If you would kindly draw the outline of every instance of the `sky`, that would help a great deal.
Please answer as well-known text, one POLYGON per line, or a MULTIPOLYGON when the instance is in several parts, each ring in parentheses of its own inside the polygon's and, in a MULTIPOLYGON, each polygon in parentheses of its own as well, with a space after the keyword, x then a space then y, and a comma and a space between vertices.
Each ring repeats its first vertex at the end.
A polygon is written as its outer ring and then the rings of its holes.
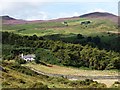
POLYGON ((112 13, 116 15, 118 15, 118 1, 120 0, 2 0, 0 3, 0 16, 7 15, 8 15, 15 18, 19 19, 30 20, 47 20, 61 18, 68 17, 79 16, 87 13, 94 12, 107 12, 112 13))

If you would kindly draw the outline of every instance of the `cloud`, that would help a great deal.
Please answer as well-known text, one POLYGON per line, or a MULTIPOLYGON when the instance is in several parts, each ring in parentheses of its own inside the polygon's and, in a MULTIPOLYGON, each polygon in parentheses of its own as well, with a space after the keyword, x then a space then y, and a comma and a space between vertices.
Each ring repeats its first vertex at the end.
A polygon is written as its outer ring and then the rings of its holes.
POLYGON ((26 2, 2 2, 2 4, 4 5, 0 6, 0 15, 8 15, 18 19, 32 20, 36 19, 35 20, 37 19, 46 20, 48 17, 47 13, 42 11, 41 12, 41 8, 45 3, 40 2, 38 3, 34 2, 36 3, 26 2))
POLYGON ((1 2, 0 9, 0 13, 2 13, 2 11, 7 10, 13 7, 13 4, 9 2, 5 2, 1 1, 0 4, 1 2))
POLYGON ((0 1, 9 2, 119 2, 119 0, 88 0, 90 1, 86 0, 2 0, 0 1))
POLYGON ((60 12, 56 18, 60 18, 71 17, 76 16, 80 16, 80 13, 76 12, 72 12, 71 14, 71 12, 69 13, 61 12, 61 14, 60 12))
MULTIPOLYGON (((84 9, 84 6, 82 10, 81 6, 82 8, 82 5, 75 9, 71 5, 71 7, 69 5, 67 6, 65 6, 65 8, 61 9, 60 8, 64 7, 64 5, 64 4, 60 6, 59 3, 57 8, 57 4, 50 3, 48 2, 59 2, 56 0, 57 1, 53 0, 25 0, 3 0, 1 1, 0 10, 0 15, 8 15, 15 18, 21 19, 34 20, 39 19, 44 20, 53 19, 60 18, 69 17, 78 16, 85 13, 96 12, 96 11, 99 12, 105 12, 104 8, 102 7, 100 8, 97 8, 98 6, 95 7, 96 9, 89 10, 89 9, 93 7, 88 8, 90 7, 88 5, 88 7, 84 9), (70 7, 71 9, 70 8, 70 11, 68 7, 70 7), (52 6, 56 5, 55 6, 55 7, 52 6), (100 9, 102 8, 103 8, 104 9, 100 9), (48 3, 46 3, 47 1, 48 3), (79 12, 78 10, 79 8, 79 12), (89 11, 87 11, 88 9, 89 11)), ((75 1, 71 0, 75 3, 82 2, 83 0, 73 0, 75 1), (77 1, 79 2, 76 2, 77 1)), ((71 1, 66 0, 62 0, 60 1, 63 2, 61 1, 66 2, 64 1, 69 2, 71 1)), ((109 11, 112 9, 108 9, 109 11)), ((97 1, 92 0, 95 2, 97 1)), ((113 6, 115 6, 114 4, 113 6)), ((112 12, 114 12, 113 10, 112 12)), ((87 0, 84 0, 85 1, 87 0)))
POLYGON ((96 8, 98 9, 91 10, 88 12, 107 12, 107 11, 100 8, 96 8))
POLYGON ((68 17, 72 16, 68 13, 63 12, 59 13, 58 18, 68 17))
POLYGON ((35 13, 31 15, 28 15, 26 18, 26 20, 47 20, 48 18, 48 14, 46 12, 40 11, 42 12, 35 13))
MULTIPOLYGON (((4 0, 6 1, 1 1, 0 4, 1 2, 0 9, 0 13, 1 15, 7 13, 12 13, 13 12, 14 13, 19 11, 20 13, 22 9, 22 11, 23 11, 29 8, 30 9, 32 9, 36 7, 40 7, 46 3, 44 2, 39 2, 41 1, 37 2, 28 1, 28 2, 25 0, 24 2, 23 0, 19 1, 16 0, 15 2, 15 0, 9 1, 4 0), (12 3, 12 1, 13 1, 13 2, 12 3), (26 2, 25 3, 25 1, 26 1, 26 2)), ((39 0, 35 0, 37 1, 39 0)))
POLYGON ((74 11, 73 16, 80 16, 80 13, 76 12, 75 13, 74 11))
MULTIPOLYGON (((84 13, 98 12, 107 12, 112 13, 116 15, 118 14, 115 12, 111 12, 111 10, 106 10, 99 8, 95 8, 97 9, 90 10, 84 13)), ((118 10, 113 10, 116 11, 118 10)))
POLYGON ((100 8, 96 8, 96 9, 89 10, 84 12, 83 14, 94 12, 108 12, 105 10, 100 8))

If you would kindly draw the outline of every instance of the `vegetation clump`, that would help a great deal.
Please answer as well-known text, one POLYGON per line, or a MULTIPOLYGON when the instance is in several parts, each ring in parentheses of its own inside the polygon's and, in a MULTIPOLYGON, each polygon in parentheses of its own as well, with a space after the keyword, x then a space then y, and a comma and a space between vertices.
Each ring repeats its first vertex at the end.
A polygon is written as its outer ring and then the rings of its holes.
MULTIPOLYGON (((61 41, 45 40, 39 40, 39 37, 34 38, 36 39, 35 40, 31 40, 31 37, 35 37, 36 36, 22 36, 15 34, 6 32, 2 32, 4 33, 2 34, 4 38, 3 40, 3 44, 8 45, 8 44, 14 46, 11 48, 4 48, 3 46, 3 58, 7 57, 5 56, 10 56, 15 57, 22 53, 36 53, 36 63, 40 62, 39 61, 39 60, 43 62, 47 62, 53 64, 59 64, 67 66, 80 67, 85 67, 98 70, 102 70, 109 69, 107 70, 114 69, 120 69, 120 56, 119 52, 115 52, 111 50, 109 51, 102 49, 102 50, 96 47, 94 47, 94 48, 88 45, 82 46, 81 44, 77 44, 65 43, 61 41), (4 52, 8 51, 7 52, 7 53, 4 52), (9 40, 10 38, 10 42, 9 40)), ((96 41, 96 44, 100 42, 99 38, 97 37, 93 39, 96 41)))

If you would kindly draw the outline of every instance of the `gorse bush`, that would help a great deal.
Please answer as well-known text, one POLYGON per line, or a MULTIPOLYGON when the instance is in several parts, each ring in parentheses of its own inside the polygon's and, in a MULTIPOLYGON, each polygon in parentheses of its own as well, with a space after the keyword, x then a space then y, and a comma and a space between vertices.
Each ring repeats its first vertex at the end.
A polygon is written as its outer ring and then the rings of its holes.
MULTIPOLYGON (((17 71, 23 73, 27 75, 33 76, 37 74, 37 73, 33 71, 26 67, 19 65, 21 64, 16 63, 12 64, 12 63, 7 66, 9 68, 17 71)), ((3 67, 5 64, 4 62, 3 67)))
POLYGON ((15 63, 11 63, 3 62, 2 67, 4 67, 9 72, 3 72, 2 75, 2 84, 3 90, 6 88, 25 88, 30 89, 37 88, 35 89, 45 90, 51 87, 54 88, 52 87, 61 88, 59 87, 63 88, 67 87, 65 88, 72 87, 70 88, 81 87, 79 88, 88 87, 96 88, 98 87, 103 88, 105 87, 104 84, 99 83, 95 81, 87 79, 83 81, 71 81, 65 78, 61 77, 51 77, 43 75, 36 73, 28 68, 22 66, 15 63))
POLYGON ((29 87, 32 88, 38 88, 43 90, 47 90, 48 88, 48 86, 43 84, 44 83, 38 82, 33 84, 29 87))
POLYGON ((35 53, 36 58, 35 56, 35 62, 37 63, 41 63, 43 60, 43 62, 47 62, 52 64, 56 64, 58 62, 56 60, 58 59, 48 50, 46 50, 42 48, 38 48, 35 53))
POLYGON ((78 81, 74 82, 76 81, 72 81, 68 84, 71 86, 76 87, 82 86, 90 88, 96 88, 101 87, 105 88, 107 86, 105 84, 101 84, 95 81, 88 79, 87 79, 83 81, 78 81))
MULTIPOLYGON (((39 37, 35 36, 22 36, 15 34, 6 32, 2 32, 4 33, 2 34, 4 38, 3 40, 3 44, 8 44, 14 46, 10 51, 8 49, 9 54, 12 55, 10 54, 14 55, 14 57, 20 54, 21 52, 26 53, 36 53, 36 62, 39 62, 39 60, 45 62, 47 62, 53 64, 59 64, 67 66, 81 67, 85 67, 98 70, 111 69, 120 69, 120 54, 119 52, 109 51, 102 49, 104 50, 101 50, 96 47, 94 48, 88 45, 82 46, 81 44, 77 44, 65 43, 61 41, 55 41, 44 39, 46 40, 39 40, 39 37), (16 47, 21 47, 21 49, 19 48, 16 49, 16 47), (34 40, 32 40, 32 38, 37 38, 34 40), (30 47, 28 48, 24 48, 25 47, 30 47), (22 48, 23 47, 23 50, 22 48)), ((96 44, 99 40, 99 38, 97 37, 94 39, 97 40, 96 44)), ((3 54, 4 57, 8 55, 4 54, 3 54)), ((4 51, 2 52, 4 53, 4 51)))
POLYGON ((17 58, 15 61, 20 64, 26 64, 27 63, 26 60, 20 59, 22 58, 17 58))

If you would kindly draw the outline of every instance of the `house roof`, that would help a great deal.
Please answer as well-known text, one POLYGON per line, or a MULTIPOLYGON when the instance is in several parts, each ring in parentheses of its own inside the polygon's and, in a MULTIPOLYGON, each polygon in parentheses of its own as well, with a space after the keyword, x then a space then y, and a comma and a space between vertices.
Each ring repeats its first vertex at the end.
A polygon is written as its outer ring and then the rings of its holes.
POLYGON ((27 54, 29 55, 24 55, 23 58, 35 58, 35 55, 33 54, 27 54))

